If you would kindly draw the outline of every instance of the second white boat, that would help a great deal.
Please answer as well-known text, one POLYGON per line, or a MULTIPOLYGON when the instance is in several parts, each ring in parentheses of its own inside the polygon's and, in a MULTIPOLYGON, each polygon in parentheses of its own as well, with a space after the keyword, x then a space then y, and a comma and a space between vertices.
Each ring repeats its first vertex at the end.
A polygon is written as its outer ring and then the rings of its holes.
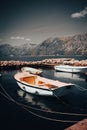
POLYGON ((54 66, 54 69, 57 71, 67 72, 76 73, 85 73, 87 70, 87 66, 76 66, 64 65, 60 65, 58 66, 54 66))
POLYGON ((23 72, 28 72, 32 74, 41 74, 42 72, 42 70, 30 67, 22 67, 21 70, 23 72))

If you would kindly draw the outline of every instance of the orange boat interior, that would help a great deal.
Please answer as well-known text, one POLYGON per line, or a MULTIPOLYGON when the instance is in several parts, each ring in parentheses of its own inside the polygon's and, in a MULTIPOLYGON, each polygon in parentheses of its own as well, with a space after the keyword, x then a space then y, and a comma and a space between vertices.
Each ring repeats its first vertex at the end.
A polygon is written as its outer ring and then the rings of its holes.
POLYGON ((36 85, 47 88, 57 88, 57 86, 44 82, 40 80, 39 80, 37 76, 29 76, 31 77, 26 77, 20 78, 20 80, 29 84, 36 85))

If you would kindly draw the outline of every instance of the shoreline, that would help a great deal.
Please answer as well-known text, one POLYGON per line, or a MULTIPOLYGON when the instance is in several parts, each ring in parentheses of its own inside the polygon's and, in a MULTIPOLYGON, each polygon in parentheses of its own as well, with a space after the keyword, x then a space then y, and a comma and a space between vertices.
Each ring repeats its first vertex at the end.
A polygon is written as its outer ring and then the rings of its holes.
POLYGON ((8 60, 4 61, 0 61, 0 66, 1 70, 3 68, 11 69, 12 68, 18 68, 19 66, 19 68, 24 66, 37 67, 54 67, 56 65, 61 65, 59 64, 65 65, 80 66, 87 66, 87 60, 77 60, 73 58, 49 58, 51 59, 46 59, 39 61, 17 61, 13 60, 7 61, 8 60))

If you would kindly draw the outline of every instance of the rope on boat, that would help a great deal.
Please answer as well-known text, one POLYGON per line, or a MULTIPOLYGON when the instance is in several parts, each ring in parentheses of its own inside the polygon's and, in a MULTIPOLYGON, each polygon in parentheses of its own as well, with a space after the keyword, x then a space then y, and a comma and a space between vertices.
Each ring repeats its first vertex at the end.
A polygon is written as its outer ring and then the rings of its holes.
POLYGON ((57 99, 61 101, 64 105, 69 106, 66 102, 65 102, 57 95, 50 89, 49 89, 57 99))
MULTIPOLYGON (((70 105, 65 102, 57 95, 56 95, 52 89, 48 89, 51 91, 52 91, 53 95, 65 105, 67 106, 65 107, 70 107, 70 105)), ((79 89, 79 90, 83 92, 86 91, 87 91, 87 89, 75 84, 73 84, 74 86, 75 87, 79 89)), ((82 110, 87 110, 85 109, 79 109, 82 110)), ((75 108, 76 108, 76 107, 75 106, 75 108)))
POLYGON ((78 114, 78 113, 65 113, 65 112, 51 111, 51 110, 43 110, 38 108, 32 107, 31 106, 28 106, 18 102, 15 100, 7 93, 6 90, 4 89, 1 84, 0 85, 4 92, 4 93, 0 92, 4 97, 13 102, 15 102, 17 104, 23 105, 25 107, 32 109, 32 110, 42 111, 42 112, 47 112, 47 113, 61 114, 61 115, 70 115, 70 116, 87 116, 87 114, 78 114), (4 93, 6 93, 4 94, 4 93))
POLYGON ((87 89, 75 84, 75 87, 79 89, 81 91, 87 91, 87 89))

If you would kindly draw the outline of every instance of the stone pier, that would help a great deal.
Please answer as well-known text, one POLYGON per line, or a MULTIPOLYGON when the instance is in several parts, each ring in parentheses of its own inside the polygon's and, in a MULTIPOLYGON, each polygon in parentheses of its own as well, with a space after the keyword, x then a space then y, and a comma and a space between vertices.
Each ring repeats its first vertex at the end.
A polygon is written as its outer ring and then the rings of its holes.
POLYGON ((66 65, 81 66, 87 66, 87 60, 81 60, 81 61, 70 58, 53 58, 51 59, 47 59, 40 61, 13 61, 15 60, 7 61, 0 61, 0 68, 4 68, 19 67, 25 66, 40 67, 54 67, 52 66, 63 64, 61 65, 66 65))

